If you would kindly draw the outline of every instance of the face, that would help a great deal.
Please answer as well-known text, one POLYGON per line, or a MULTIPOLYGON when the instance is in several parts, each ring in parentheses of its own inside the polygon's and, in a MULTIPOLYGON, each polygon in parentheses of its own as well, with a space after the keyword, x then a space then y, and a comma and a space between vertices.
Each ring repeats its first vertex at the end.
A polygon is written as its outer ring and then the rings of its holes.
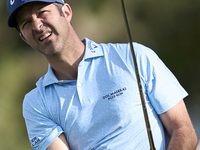
POLYGON ((62 7, 63 13, 63 15, 61 15, 56 6, 52 3, 50 3, 35 2, 27 5, 20 10, 17 15, 17 20, 18 26, 21 32, 21 36, 23 40, 24 40, 32 47, 45 55, 52 55, 60 52, 66 45, 67 37, 68 37, 71 18, 72 15, 71 10, 68 4, 66 4, 62 7))

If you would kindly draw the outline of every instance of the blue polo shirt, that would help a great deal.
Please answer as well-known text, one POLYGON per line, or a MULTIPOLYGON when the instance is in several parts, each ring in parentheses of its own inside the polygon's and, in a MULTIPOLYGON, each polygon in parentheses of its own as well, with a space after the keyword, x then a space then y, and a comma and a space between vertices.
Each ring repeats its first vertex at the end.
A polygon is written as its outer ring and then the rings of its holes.
MULTIPOLYGON (((56 78, 50 65, 47 73, 37 81, 37 87, 31 91, 25 96, 23 104, 23 112, 31 145, 34 150, 44 150, 64 131, 70 150, 116 150, 149 149, 148 137, 145 125, 141 103, 137 85, 132 57, 129 44, 98 44, 86 38, 82 40, 86 44, 85 54, 78 67, 78 73, 77 80, 69 80, 60 81, 56 78)), ((134 47, 145 97, 148 114, 155 144, 157 150, 162 150, 166 149, 168 137, 157 114, 162 114, 170 109, 183 99, 187 94, 174 76, 167 68, 154 52, 148 48, 140 44, 134 43, 134 47)))

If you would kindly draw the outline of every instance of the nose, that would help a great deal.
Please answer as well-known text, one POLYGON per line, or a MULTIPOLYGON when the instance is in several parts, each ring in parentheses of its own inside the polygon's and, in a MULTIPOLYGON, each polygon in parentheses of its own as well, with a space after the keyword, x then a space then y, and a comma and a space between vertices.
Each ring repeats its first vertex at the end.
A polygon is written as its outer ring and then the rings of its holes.
POLYGON ((40 31, 43 25, 43 23, 41 19, 39 18, 34 18, 33 22, 32 20, 33 30, 38 31, 40 31))

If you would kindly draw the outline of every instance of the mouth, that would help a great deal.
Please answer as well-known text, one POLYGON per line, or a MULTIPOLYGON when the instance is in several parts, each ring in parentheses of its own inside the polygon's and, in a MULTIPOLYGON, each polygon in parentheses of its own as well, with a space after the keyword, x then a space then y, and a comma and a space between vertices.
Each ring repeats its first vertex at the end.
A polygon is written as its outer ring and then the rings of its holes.
POLYGON ((47 33, 41 37, 40 36, 39 41, 43 42, 41 41, 43 41, 52 35, 52 32, 48 32, 50 33, 47 33))

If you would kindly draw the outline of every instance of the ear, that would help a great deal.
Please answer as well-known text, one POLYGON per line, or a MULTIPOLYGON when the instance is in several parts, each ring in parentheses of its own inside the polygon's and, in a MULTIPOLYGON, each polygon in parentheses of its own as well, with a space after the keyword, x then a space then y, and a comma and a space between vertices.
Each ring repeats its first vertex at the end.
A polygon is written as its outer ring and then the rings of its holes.
POLYGON ((62 8, 62 10, 66 19, 70 22, 71 22, 72 16, 72 10, 70 6, 68 5, 70 4, 65 3, 62 8))
POLYGON ((28 42, 25 38, 21 32, 20 35, 20 36, 24 42, 25 41, 28 45, 28 42))

